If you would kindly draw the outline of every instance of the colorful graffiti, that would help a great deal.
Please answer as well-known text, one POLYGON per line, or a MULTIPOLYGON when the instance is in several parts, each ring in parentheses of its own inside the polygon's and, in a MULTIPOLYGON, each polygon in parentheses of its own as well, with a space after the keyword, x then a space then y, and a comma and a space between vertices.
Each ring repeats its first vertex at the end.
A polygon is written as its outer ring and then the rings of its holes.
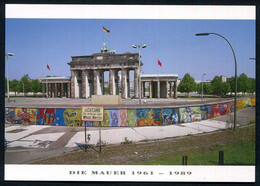
POLYGON ((53 125, 53 124, 55 117, 55 110, 57 110, 53 108, 49 109, 45 109, 41 108, 42 109, 37 109, 37 120, 36 124, 39 125, 53 125))
POLYGON ((228 114, 234 111, 234 106, 233 102, 230 102, 226 103, 216 104, 212 106, 213 108, 214 117, 216 117, 228 114))
POLYGON ((81 115, 81 109, 65 109, 63 113, 63 116, 65 123, 66 126, 82 126, 81 115))
POLYGON ((186 107, 184 108, 179 108, 180 116, 180 122, 183 123, 191 122, 196 121, 200 121, 201 119, 201 114, 200 107, 186 107))
POLYGON ((15 118, 15 109, 13 108, 5 108, 5 123, 13 123, 13 122, 15 118))
POLYGON ((137 126, 136 125, 136 110, 134 109, 130 109, 128 110, 127 111, 127 118, 128 126, 133 127, 137 126))
POLYGON ((109 110, 104 110, 104 121, 101 122, 101 126, 104 127, 109 127, 110 126, 110 122, 109 115, 110 115, 109 110))
POLYGON ((255 100, 255 98, 251 98, 250 101, 251 99, 251 106, 255 106, 256 105, 255 100))
MULTIPOLYGON (((168 125, 178 123, 184 123, 203 120, 211 118, 228 114, 234 112, 234 102, 227 102, 211 105, 206 105, 191 107, 187 107, 172 109, 173 108, 153 109, 144 108, 140 109, 114 109, 104 110, 104 120, 101 124, 101 126, 108 127, 122 127, 149 126, 168 125)), ((48 108, 5 108, 5 123, 13 124, 34 125, 34 124, 39 125, 68 126, 79 126, 98 127, 100 122, 81 122, 81 109, 48 108)), ((237 110, 243 109, 247 107, 255 106, 255 98, 249 98, 245 99, 237 100, 237 110)))
POLYGON ((136 112, 137 122, 137 126, 152 126, 161 125, 160 112, 160 110, 158 109, 137 109, 136 112))
POLYGON ((118 110, 110 110, 110 127, 118 127, 118 110))
POLYGON ((127 110, 125 109, 121 110, 118 110, 118 116, 119 114, 118 122, 120 127, 124 127, 127 126, 127 110))
POLYGON ((162 109, 162 125, 166 125, 178 123, 179 121, 179 114, 178 109, 172 109, 168 108, 170 109, 162 109))
POLYGON ((16 108, 15 111, 15 119, 13 121, 14 124, 32 125, 36 124, 37 109, 20 108, 16 108))

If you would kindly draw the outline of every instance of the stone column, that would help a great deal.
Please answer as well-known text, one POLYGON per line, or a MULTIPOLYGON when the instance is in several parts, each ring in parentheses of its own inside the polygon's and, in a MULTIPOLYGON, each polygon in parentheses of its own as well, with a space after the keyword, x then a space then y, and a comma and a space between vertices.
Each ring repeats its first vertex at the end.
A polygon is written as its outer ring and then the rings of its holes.
POLYGON ((168 87, 169 83, 170 82, 166 81, 166 98, 169 98, 168 87))
POLYGON ((82 98, 86 98, 86 71, 84 70, 82 70, 81 79, 82 77, 82 86, 81 84, 82 88, 82 98))
POLYGON ((115 78, 114 71, 115 70, 111 69, 109 71, 109 95, 115 95, 114 89, 115 87, 115 80, 114 82, 115 78))
POLYGON ((170 80, 169 84, 170 94, 170 98, 172 98, 172 82, 170 80))
POLYGON ((139 98, 139 97, 138 94, 139 96, 138 86, 139 88, 138 83, 138 68, 136 69, 134 69, 134 98, 139 98))
POLYGON ((42 97, 45 97, 45 92, 46 94, 45 89, 46 84, 42 82, 42 97))
POLYGON ((141 98, 144 98, 144 82, 141 82, 141 98))
POLYGON ((129 69, 126 69, 126 76, 127 88, 126 86, 127 90, 127 96, 129 99, 130 95, 130 80, 129 73, 129 69))
POLYGON ((125 93, 127 93, 126 88, 127 90, 126 83, 126 69, 122 69, 121 74, 121 84, 122 92, 121 96, 124 100, 125 99, 127 98, 127 94, 125 93))
POLYGON ((177 81, 174 81, 174 99, 177 99, 177 81))
POLYGON ((64 97, 64 83, 61 83, 61 87, 60 85, 61 89, 61 97, 64 97))
POLYGON ((149 98, 152 98, 152 81, 150 81, 149 84, 149 98))
POLYGON ((93 76, 94 82, 93 83, 94 87, 93 85, 94 89, 94 95, 97 95, 97 78, 98 80, 97 75, 97 70, 93 70, 93 76))
POLYGON ((71 98, 75 98, 75 71, 71 70, 71 98))
POLYGON ((159 99, 160 97, 160 81, 158 80, 157 84, 158 88, 157 86, 158 91, 157 94, 159 99))
POLYGON ((54 97, 57 98, 58 96, 58 94, 57 83, 54 83, 54 97))
POLYGON ((71 98, 71 83, 69 81, 67 84, 67 97, 70 98, 71 98))
POLYGON ((52 97, 52 89, 51 91, 52 86, 51 85, 53 84, 49 83, 48 84, 48 97, 52 97))

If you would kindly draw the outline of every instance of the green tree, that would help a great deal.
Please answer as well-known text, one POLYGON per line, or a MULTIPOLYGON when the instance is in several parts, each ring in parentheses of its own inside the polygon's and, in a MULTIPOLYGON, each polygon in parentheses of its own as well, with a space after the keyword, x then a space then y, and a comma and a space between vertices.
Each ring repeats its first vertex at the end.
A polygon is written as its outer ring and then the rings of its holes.
POLYGON ((219 96, 222 94, 222 84, 223 86, 222 78, 218 76, 215 76, 213 80, 211 81, 212 91, 213 94, 219 96))
POLYGON ((42 90, 41 91, 42 88, 41 83, 37 80, 32 80, 31 85, 31 91, 34 92, 35 95, 37 92, 41 92, 42 90))
POLYGON ((16 94, 19 90, 19 81, 15 79, 9 82, 10 86, 10 90, 15 92, 15 97, 16 95, 16 94))
POLYGON ((28 74, 27 74, 23 76, 20 81, 19 86, 19 92, 23 92, 23 84, 24 86, 24 92, 27 93, 31 91, 31 84, 30 79, 28 74))
POLYGON ((256 82, 254 78, 248 78, 247 81, 246 86, 247 88, 246 89, 247 91, 245 92, 252 93, 252 95, 255 91, 256 82))
POLYGON ((235 92, 235 77, 232 76, 231 78, 227 78, 227 82, 228 82, 231 90, 231 94, 235 92))
POLYGON ((222 88, 221 89, 222 95, 226 95, 227 93, 231 92, 231 88, 229 83, 227 82, 223 82, 222 84, 222 88))
POLYGON ((195 79, 191 77, 189 73, 186 73, 182 80, 181 79, 180 83, 177 88, 178 91, 186 94, 186 96, 188 96, 190 92, 196 91, 196 84, 194 80, 195 79))
POLYGON ((237 86, 238 84, 237 90, 238 92, 242 92, 243 94, 244 96, 245 94, 245 93, 247 90, 247 80, 248 78, 246 74, 244 73, 243 73, 238 77, 237 86))

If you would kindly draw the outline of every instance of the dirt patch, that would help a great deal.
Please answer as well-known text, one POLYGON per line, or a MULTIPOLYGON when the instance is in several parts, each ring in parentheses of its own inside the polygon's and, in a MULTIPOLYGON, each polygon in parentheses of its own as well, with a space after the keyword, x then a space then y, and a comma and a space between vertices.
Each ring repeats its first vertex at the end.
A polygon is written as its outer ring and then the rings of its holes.
POLYGON ((76 148, 70 153, 40 161, 35 162, 32 164, 98 164, 115 165, 136 164, 146 160, 151 160, 157 157, 162 156, 168 154, 179 156, 188 155, 195 152, 199 150, 205 152, 211 151, 213 147, 230 144, 240 141, 247 140, 253 140, 255 137, 255 125, 251 124, 243 127, 237 128, 236 131, 229 130, 221 130, 216 132, 190 136, 174 138, 169 138, 161 140, 145 141, 141 143, 123 144, 115 146, 109 145, 103 146, 101 154, 97 152, 92 149, 89 149, 85 152, 76 148))

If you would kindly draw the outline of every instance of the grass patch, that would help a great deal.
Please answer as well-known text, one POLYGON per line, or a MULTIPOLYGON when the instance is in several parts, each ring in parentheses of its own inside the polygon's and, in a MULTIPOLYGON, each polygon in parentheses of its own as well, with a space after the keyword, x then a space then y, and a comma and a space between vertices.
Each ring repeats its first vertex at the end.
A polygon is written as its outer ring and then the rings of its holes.
POLYGON ((212 147, 207 150, 203 149, 198 150, 200 151, 189 151, 181 153, 175 154, 168 154, 158 157, 155 158, 151 160, 142 161, 136 164, 143 165, 182 165, 182 155, 184 155, 188 156, 188 165, 218 165, 219 163, 219 151, 224 151, 224 165, 255 165, 255 141, 248 141, 246 142, 237 142, 237 143, 224 146, 221 146, 217 145, 216 147, 212 147))

